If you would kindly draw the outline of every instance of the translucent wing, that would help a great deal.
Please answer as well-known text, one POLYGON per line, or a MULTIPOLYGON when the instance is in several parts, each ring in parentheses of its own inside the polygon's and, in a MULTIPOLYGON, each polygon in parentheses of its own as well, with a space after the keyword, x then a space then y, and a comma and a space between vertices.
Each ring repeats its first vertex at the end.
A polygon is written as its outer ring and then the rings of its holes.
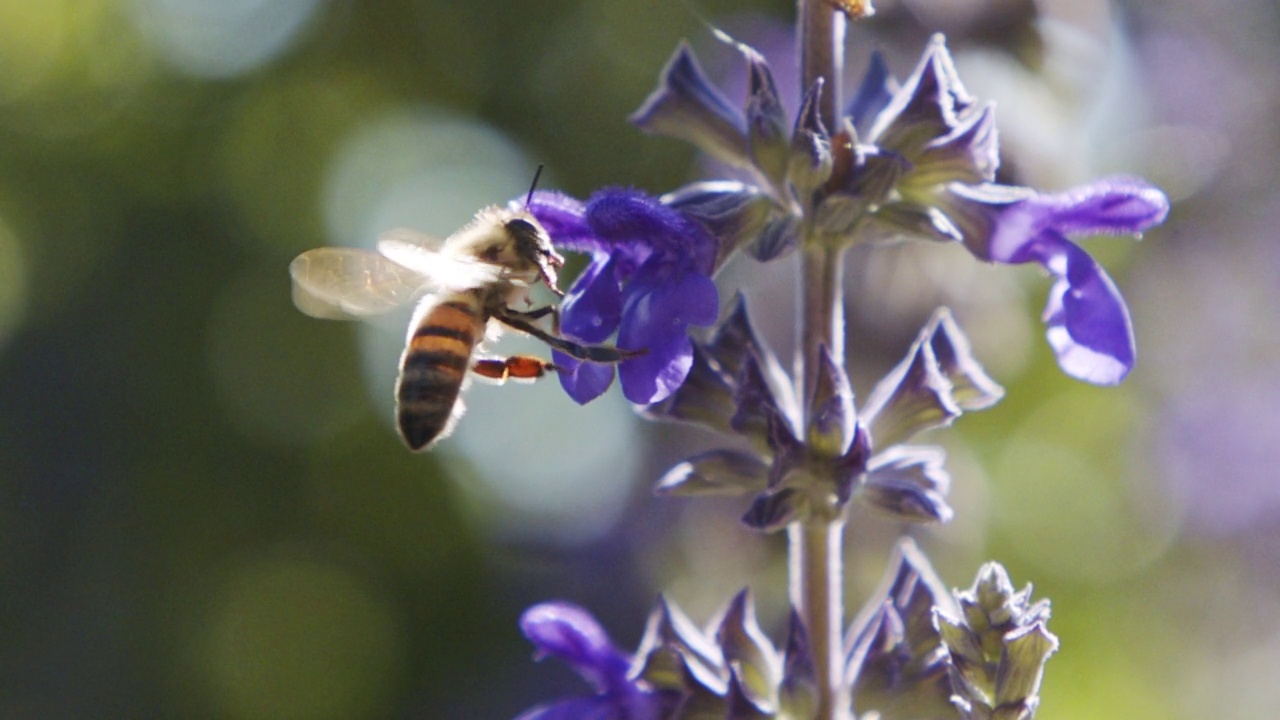
POLYGON ((383 232, 379 237, 379 241, 393 241, 414 246, 430 251, 441 251, 445 239, 408 228, 397 228, 383 232))
POLYGON ((290 270, 293 282, 293 300, 299 310, 314 317, 332 319, 349 319, 381 314, 414 301, 434 286, 431 279, 418 272, 371 251, 352 248, 326 247, 304 252, 291 263, 290 270))
POLYGON ((448 253, 448 247, 437 250, 420 242, 425 236, 410 230, 393 230, 380 236, 377 248, 380 254, 397 264, 421 275, 436 287, 448 290, 465 290, 484 286, 505 279, 508 273, 501 266, 476 260, 467 256, 448 253))

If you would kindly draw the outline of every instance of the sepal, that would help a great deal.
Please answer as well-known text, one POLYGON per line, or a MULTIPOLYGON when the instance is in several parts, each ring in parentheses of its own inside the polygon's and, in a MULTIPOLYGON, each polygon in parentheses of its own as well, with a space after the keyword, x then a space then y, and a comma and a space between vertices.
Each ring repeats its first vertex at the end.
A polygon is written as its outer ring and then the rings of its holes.
POLYGON ((962 412, 951 393, 951 383, 943 373, 933 350, 931 339, 939 325, 936 316, 923 327, 904 359, 875 386, 862 411, 863 421, 868 424, 877 447, 885 447, 905 440, 922 431, 950 424, 962 412))
POLYGON ((789 617, 787 642, 785 647, 783 676, 779 689, 779 717, 789 720, 813 717, 818 705, 819 690, 808 637, 802 620, 793 607, 789 617))
POLYGON ((764 226, 755 241, 746 245, 747 252, 758 262, 769 262, 786 256, 798 246, 803 222, 799 217, 792 215, 782 215, 771 219, 764 226))
POLYGON ((826 346, 820 347, 816 386, 809 410, 806 441, 811 451, 821 456, 833 457, 843 455, 853 441, 857 425, 852 386, 843 367, 835 362, 826 346))
POLYGON ((960 124, 959 116, 972 106, 973 100, 961 83, 942 35, 937 33, 931 39, 918 65, 889 103, 877 116, 869 133, 870 139, 878 145, 892 149, 913 158, 923 147, 936 138, 947 135, 960 124))
POLYGON ((909 538, 898 543, 880 587, 851 627, 846 644, 849 660, 845 679, 853 686, 855 708, 861 713, 876 711, 887 720, 904 718, 949 717, 954 713, 950 700, 952 692, 945 649, 933 621, 935 607, 955 612, 953 600, 925 557, 909 538))
POLYGON ((746 685, 736 668, 730 668, 728 689, 725 703, 728 707, 722 716, 726 720, 768 720, 775 717, 766 706, 762 707, 761 702, 746 685))
POLYGON ((704 496, 735 496, 764 490, 768 481, 769 465, 752 454, 725 449, 705 452, 678 464, 667 472, 660 480, 655 489, 656 495, 681 497, 704 496))
POLYGON ((917 446, 896 445, 874 455, 854 495, 866 505, 904 521, 916 523, 939 523, 949 521, 954 514, 946 500, 950 484, 950 476, 944 467, 945 452, 937 446, 917 446))
POLYGON ((969 114, 949 133, 928 142, 918 156, 912 157, 913 171, 900 187, 905 197, 912 197, 912 188, 940 185, 949 182, 973 184, 994 181, 999 164, 998 135, 994 117, 994 104, 989 103, 980 110, 969 114))
POLYGON ((749 151, 754 165, 774 188, 782 188, 789 161, 790 149, 790 135, 787 115, 782 105, 775 82, 768 64, 759 53, 741 44, 736 44, 746 56, 749 64, 749 92, 746 109, 749 151))
POLYGON ((657 605, 650 615, 631 672, 632 676, 645 680, 657 689, 690 693, 694 687, 700 687, 717 696, 723 696, 727 689, 727 676, 723 671, 723 658, 718 648, 712 644, 675 603, 660 595, 657 605))
POLYGON ((730 380, 711 360, 706 349, 695 342, 692 347, 692 359, 690 369, 683 384, 664 400, 640 408, 641 415, 649 419, 687 422, 726 432, 731 431, 727 420, 734 412, 733 396, 734 390, 730 380))
POLYGON ((822 122, 819 111, 824 79, 819 76, 805 94, 792 134, 790 153, 787 171, 787 179, 801 197, 806 197, 827 182, 832 173, 834 163, 829 132, 822 122))
POLYGON ((688 185, 660 197, 663 203, 686 214, 705 227, 719 241, 715 267, 720 268, 734 252, 748 243, 754 243, 775 212, 774 202, 756 187, 736 181, 705 181, 688 185))
POLYGON ((750 166, 746 122, 741 112, 709 81, 689 47, 682 43, 662 71, 659 86, 630 118, 631 122, 647 133, 662 135, 689 142, 718 160, 739 167, 750 166))
POLYGON ((990 408, 1003 398, 1004 389, 989 376, 974 356, 967 336, 956 322, 949 309, 944 307, 936 310, 932 318, 937 324, 937 329, 930 338, 930 345, 941 372, 951 383, 951 395, 956 404, 964 411, 976 411, 990 408))
POLYGON ((857 90, 847 106, 845 113, 859 133, 865 134, 870 131, 872 123, 879 114, 891 101, 898 90, 898 85, 889 72, 883 54, 878 51, 873 51, 868 67, 857 90))
POLYGON ((808 507, 803 494, 792 488, 783 488, 776 491, 768 491, 757 496, 741 519, 744 524, 761 532, 772 533, 784 528, 793 521, 805 516, 808 507))
POLYGON ((777 689, 782 670, 781 661, 775 648, 759 627, 750 591, 743 589, 732 599, 718 625, 715 637, 731 675, 730 693, 731 707, 735 684, 739 685, 738 691, 747 697, 755 709, 767 709, 777 705, 777 689))

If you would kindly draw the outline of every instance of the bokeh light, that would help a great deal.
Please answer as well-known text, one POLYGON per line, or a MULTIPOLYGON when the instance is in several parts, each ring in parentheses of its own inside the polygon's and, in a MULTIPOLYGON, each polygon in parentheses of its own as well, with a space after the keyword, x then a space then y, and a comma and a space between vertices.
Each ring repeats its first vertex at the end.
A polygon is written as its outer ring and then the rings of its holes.
POLYGON ((150 41, 158 54, 178 71, 198 77, 211 79, 224 78, 248 72, 275 58, 294 43, 323 0, 292 0, 286 3, 267 0, 221 0, 212 3, 199 0, 132 0, 132 15, 139 29, 150 41))
POLYGON ((400 640, 403 632, 390 604, 359 574, 336 565, 284 554, 260 558, 231 567, 211 596, 198 647, 196 665, 204 670, 212 699, 228 717, 250 720, 328 719, 339 720, 384 717, 405 652, 400 640))

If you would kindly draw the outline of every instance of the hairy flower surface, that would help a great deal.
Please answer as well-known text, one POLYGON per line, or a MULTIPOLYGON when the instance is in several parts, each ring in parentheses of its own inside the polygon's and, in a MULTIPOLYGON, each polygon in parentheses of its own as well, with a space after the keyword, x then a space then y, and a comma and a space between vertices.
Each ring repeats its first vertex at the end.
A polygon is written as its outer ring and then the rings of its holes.
MULTIPOLYGON (((647 404, 663 400, 683 383, 692 365, 693 350, 688 334, 689 325, 706 326, 715 322, 719 308, 717 291, 711 278, 716 256, 716 240, 703 226, 678 210, 664 205, 659 199, 631 189, 611 188, 597 191, 584 202, 556 192, 535 192, 528 206, 560 248, 589 254, 590 262, 567 293, 560 312, 560 330, 565 336, 587 343, 599 343, 616 334, 619 348, 645 351, 621 363, 617 371, 625 398, 634 403, 647 404)), ((574 400, 583 404, 601 395, 612 384, 614 366, 582 362, 558 352, 554 354, 563 387, 574 400)))

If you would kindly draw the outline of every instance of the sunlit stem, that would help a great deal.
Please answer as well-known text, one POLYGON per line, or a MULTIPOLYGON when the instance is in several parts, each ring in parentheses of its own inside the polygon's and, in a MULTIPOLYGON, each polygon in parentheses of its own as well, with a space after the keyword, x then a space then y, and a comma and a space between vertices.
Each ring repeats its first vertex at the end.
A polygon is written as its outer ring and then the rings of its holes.
MULTIPOLYGON (((788 527, 790 590, 790 601, 803 619, 809 636, 819 694, 818 720, 847 720, 850 715, 849 689, 844 687, 843 616, 842 513, 817 510, 809 519, 788 527)), ((837 364, 844 365, 842 263, 844 253, 841 244, 826 242, 808 232, 800 254, 800 287, 797 383, 806 408, 812 407, 822 353, 824 346, 837 364)), ((802 87, 810 87, 819 76, 825 79, 820 112, 825 127, 837 127, 846 18, 829 4, 816 0, 798 0, 798 39, 802 87)))

